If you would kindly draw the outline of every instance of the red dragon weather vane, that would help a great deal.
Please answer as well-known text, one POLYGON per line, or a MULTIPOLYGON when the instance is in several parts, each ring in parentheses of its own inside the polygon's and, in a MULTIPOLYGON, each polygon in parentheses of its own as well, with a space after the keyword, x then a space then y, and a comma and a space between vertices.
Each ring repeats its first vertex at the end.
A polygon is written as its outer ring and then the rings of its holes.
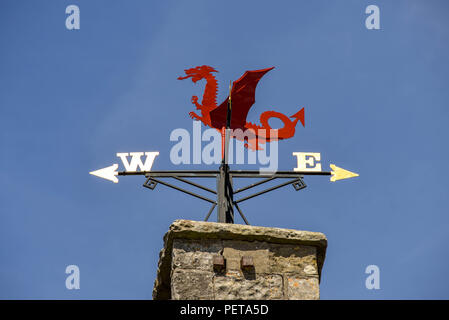
POLYGON ((159 152, 123 152, 115 154, 121 159, 125 170, 119 172, 117 163, 110 166, 90 172, 90 174, 118 183, 118 176, 126 176, 141 175, 145 176, 146 180, 143 186, 151 190, 160 184, 205 201, 212 205, 207 214, 205 222, 217 206, 217 222, 234 223, 234 209, 235 207, 245 223, 250 224, 240 209, 239 204, 245 201, 278 189, 291 184, 297 192, 307 186, 303 180, 305 175, 315 175, 330 176, 330 181, 342 180, 358 176, 358 174, 330 164, 332 171, 322 171, 320 153, 310 152, 292 152, 297 161, 297 167, 290 171, 277 171, 263 174, 256 170, 231 170, 228 164, 227 157, 228 142, 231 137, 245 142, 245 147, 252 150, 263 150, 259 144, 294 137, 296 124, 300 121, 304 127, 304 107, 290 117, 279 112, 273 111, 263 112, 260 116, 260 125, 254 124, 246 120, 249 111, 255 102, 255 90, 260 79, 273 68, 247 71, 237 80, 231 84, 229 96, 217 107, 217 81, 213 73, 218 71, 206 65, 185 69, 185 76, 178 77, 179 81, 189 78, 195 83, 205 78, 206 84, 202 100, 200 105, 197 96, 193 96, 191 100, 196 109, 201 111, 201 116, 192 111, 189 114, 192 119, 200 121, 204 124, 221 132, 222 138, 222 161, 218 170, 188 170, 158 171, 152 170, 152 165, 159 152), (254 187, 267 183, 276 179, 287 181, 243 197, 240 192, 246 192, 254 187), (191 178, 211 178, 217 180, 217 188, 214 190, 189 180, 191 178), (235 190, 232 182, 240 178, 257 178, 262 180, 239 189, 235 190), (200 190, 214 194, 217 199, 212 199, 202 194, 186 189, 163 179, 174 180, 200 190), (272 129, 268 122, 269 118, 278 118, 284 123, 282 128, 272 129), (239 195, 239 199, 235 199, 233 195, 239 195), (140 158, 145 156, 145 162, 140 158))
MULTIPOLYGON (((237 80, 232 83, 232 88, 230 94, 232 97, 232 113, 230 123, 230 129, 240 129, 245 132, 249 129, 250 134, 242 135, 231 136, 239 140, 246 140, 245 147, 254 150, 263 150, 260 145, 275 140, 281 140, 290 138, 294 136, 298 120, 305 127, 304 114, 304 108, 289 117, 279 112, 273 111, 265 111, 260 116, 260 121, 261 125, 254 124, 246 120, 249 111, 255 102, 255 90, 260 79, 274 67, 264 69, 247 71, 237 80), (274 129, 270 126, 268 120, 271 118, 278 118, 284 123, 282 128, 274 129), (270 134, 271 129, 274 134, 270 134)), ((178 80, 183 80, 189 78, 195 83, 203 79, 207 80, 201 103, 198 103, 198 96, 192 96, 191 101, 197 110, 201 110, 201 116, 192 111, 188 114, 192 119, 201 121, 205 125, 220 131, 226 126, 227 114, 227 108, 229 96, 218 106, 216 101, 217 97, 218 87, 217 81, 212 72, 219 72, 208 65, 204 65, 184 70, 186 75, 178 78, 178 80)))

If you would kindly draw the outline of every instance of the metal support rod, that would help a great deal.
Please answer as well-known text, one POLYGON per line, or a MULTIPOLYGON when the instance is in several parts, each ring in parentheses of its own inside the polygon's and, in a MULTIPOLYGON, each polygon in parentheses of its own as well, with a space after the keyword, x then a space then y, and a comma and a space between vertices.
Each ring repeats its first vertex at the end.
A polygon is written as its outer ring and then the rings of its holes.
POLYGON ((213 190, 203 186, 187 180, 183 179, 179 177, 173 176, 174 179, 178 180, 187 184, 189 184, 196 187, 209 192, 215 194, 217 194, 216 191, 213 190))
POLYGON ((266 193, 277 189, 287 185, 292 184, 296 182, 301 180, 301 178, 297 178, 273 187, 256 193, 252 195, 242 198, 234 202, 237 203, 242 202, 244 201, 252 198, 266 193))
POLYGON ((232 182, 229 175, 229 166, 226 164, 222 164, 220 167, 220 174, 217 178, 217 193, 218 215, 218 222, 225 223, 234 223, 233 204, 233 197, 232 182))
POLYGON ((268 178, 270 177, 285 178, 292 178, 305 175, 323 175, 327 176, 332 174, 331 172, 315 171, 278 171, 272 174, 267 174, 265 175, 256 170, 232 170, 229 172, 233 177, 240 178, 260 178, 264 177, 268 178))
POLYGON ((143 186, 148 188, 150 187, 146 186, 147 182, 150 180, 151 180, 158 183, 185 193, 195 197, 206 201, 214 204, 217 202, 200 195, 194 193, 184 189, 171 184, 154 178, 153 177, 149 177, 143 186))
POLYGON ((217 204, 218 203, 214 203, 208 213, 204 221, 208 221, 209 218, 211 214, 215 208, 217 204))
POLYGON ((180 170, 176 170, 174 171, 122 171, 118 172, 119 176, 142 175, 155 177, 171 177, 175 176, 180 177, 202 177, 215 178, 220 172, 216 170, 200 170, 196 171, 180 170))
POLYGON ((255 183, 252 184, 234 191, 234 194, 236 194, 240 192, 244 191, 257 186, 273 180, 277 178, 278 177, 273 177, 266 179, 262 181, 255 183))
POLYGON ((227 106, 226 123, 226 127, 222 127, 222 163, 219 169, 219 174, 217 177, 217 200, 218 208, 217 221, 223 223, 234 223, 233 200, 233 193, 232 178, 229 173, 230 170, 228 164, 228 151, 230 135, 231 121, 232 106, 231 103, 232 81, 229 88, 229 97, 227 106))
POLYGON ((234 205, 237 209, 240 215, 246 224, 247 225, 249 225, 249 223, 246 218, 242 212, 240 208, 236 202, 233 203, 234 205))
MULTIPOLYGON (((193 177, 191 178, 202 177, 215 178, 220 172, 216 170, 200 170, 196 171, 180 170, 176 170, 174 171, 121 171, 117 173, 120 176, 137 175, 141 175, 157 177, 171 177, 175 176, 180 177, 193 177)), ((278 171, 272 174, 262 174, 257 170, 230 170, 229 174, 237 178, 260 178, 265 177, 292 178, 305 175, 332 175, 332 172, 316 171, 278 171)))

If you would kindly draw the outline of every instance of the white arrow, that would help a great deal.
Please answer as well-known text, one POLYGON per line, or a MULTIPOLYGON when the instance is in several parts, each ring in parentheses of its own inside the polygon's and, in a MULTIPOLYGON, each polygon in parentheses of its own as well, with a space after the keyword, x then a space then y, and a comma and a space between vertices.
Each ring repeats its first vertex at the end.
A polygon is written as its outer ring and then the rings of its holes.
POLYGON ((109 180, 115 183, 118 183, 119 181, 117 177, 116 177, 118 174, 117 170, 118 168, 118 164, 113 164, 113 165, 94 171, 88 172, 93 175, 104 179, 109 180))

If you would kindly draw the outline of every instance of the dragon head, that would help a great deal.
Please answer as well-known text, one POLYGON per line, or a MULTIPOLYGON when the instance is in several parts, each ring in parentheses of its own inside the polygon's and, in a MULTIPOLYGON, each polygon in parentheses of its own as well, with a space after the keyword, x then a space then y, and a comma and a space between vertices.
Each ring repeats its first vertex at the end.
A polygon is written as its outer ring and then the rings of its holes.
POLYGON ((198 66, 194 68, 186 69, 184 70, 186 75, 186 76, 176 78, 179 80, 183 80, 189 78, 191 78, 193 83, 195 83, 200 80, 205 78, 213 72, 218 72, 213 68, 209 66, 205 65, 201 66, 198 66))

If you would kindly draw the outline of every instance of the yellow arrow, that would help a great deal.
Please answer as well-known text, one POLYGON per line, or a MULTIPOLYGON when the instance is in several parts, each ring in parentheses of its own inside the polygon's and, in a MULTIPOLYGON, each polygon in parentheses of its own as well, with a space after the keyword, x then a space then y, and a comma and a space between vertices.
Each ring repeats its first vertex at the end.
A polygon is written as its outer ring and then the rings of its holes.
POLYGON ((330 181, 334 182, 338 180, 346 179, 359 176, 359 174, 340 168, 333 164, 330 164, 332 176, 331 175, 330 181))

